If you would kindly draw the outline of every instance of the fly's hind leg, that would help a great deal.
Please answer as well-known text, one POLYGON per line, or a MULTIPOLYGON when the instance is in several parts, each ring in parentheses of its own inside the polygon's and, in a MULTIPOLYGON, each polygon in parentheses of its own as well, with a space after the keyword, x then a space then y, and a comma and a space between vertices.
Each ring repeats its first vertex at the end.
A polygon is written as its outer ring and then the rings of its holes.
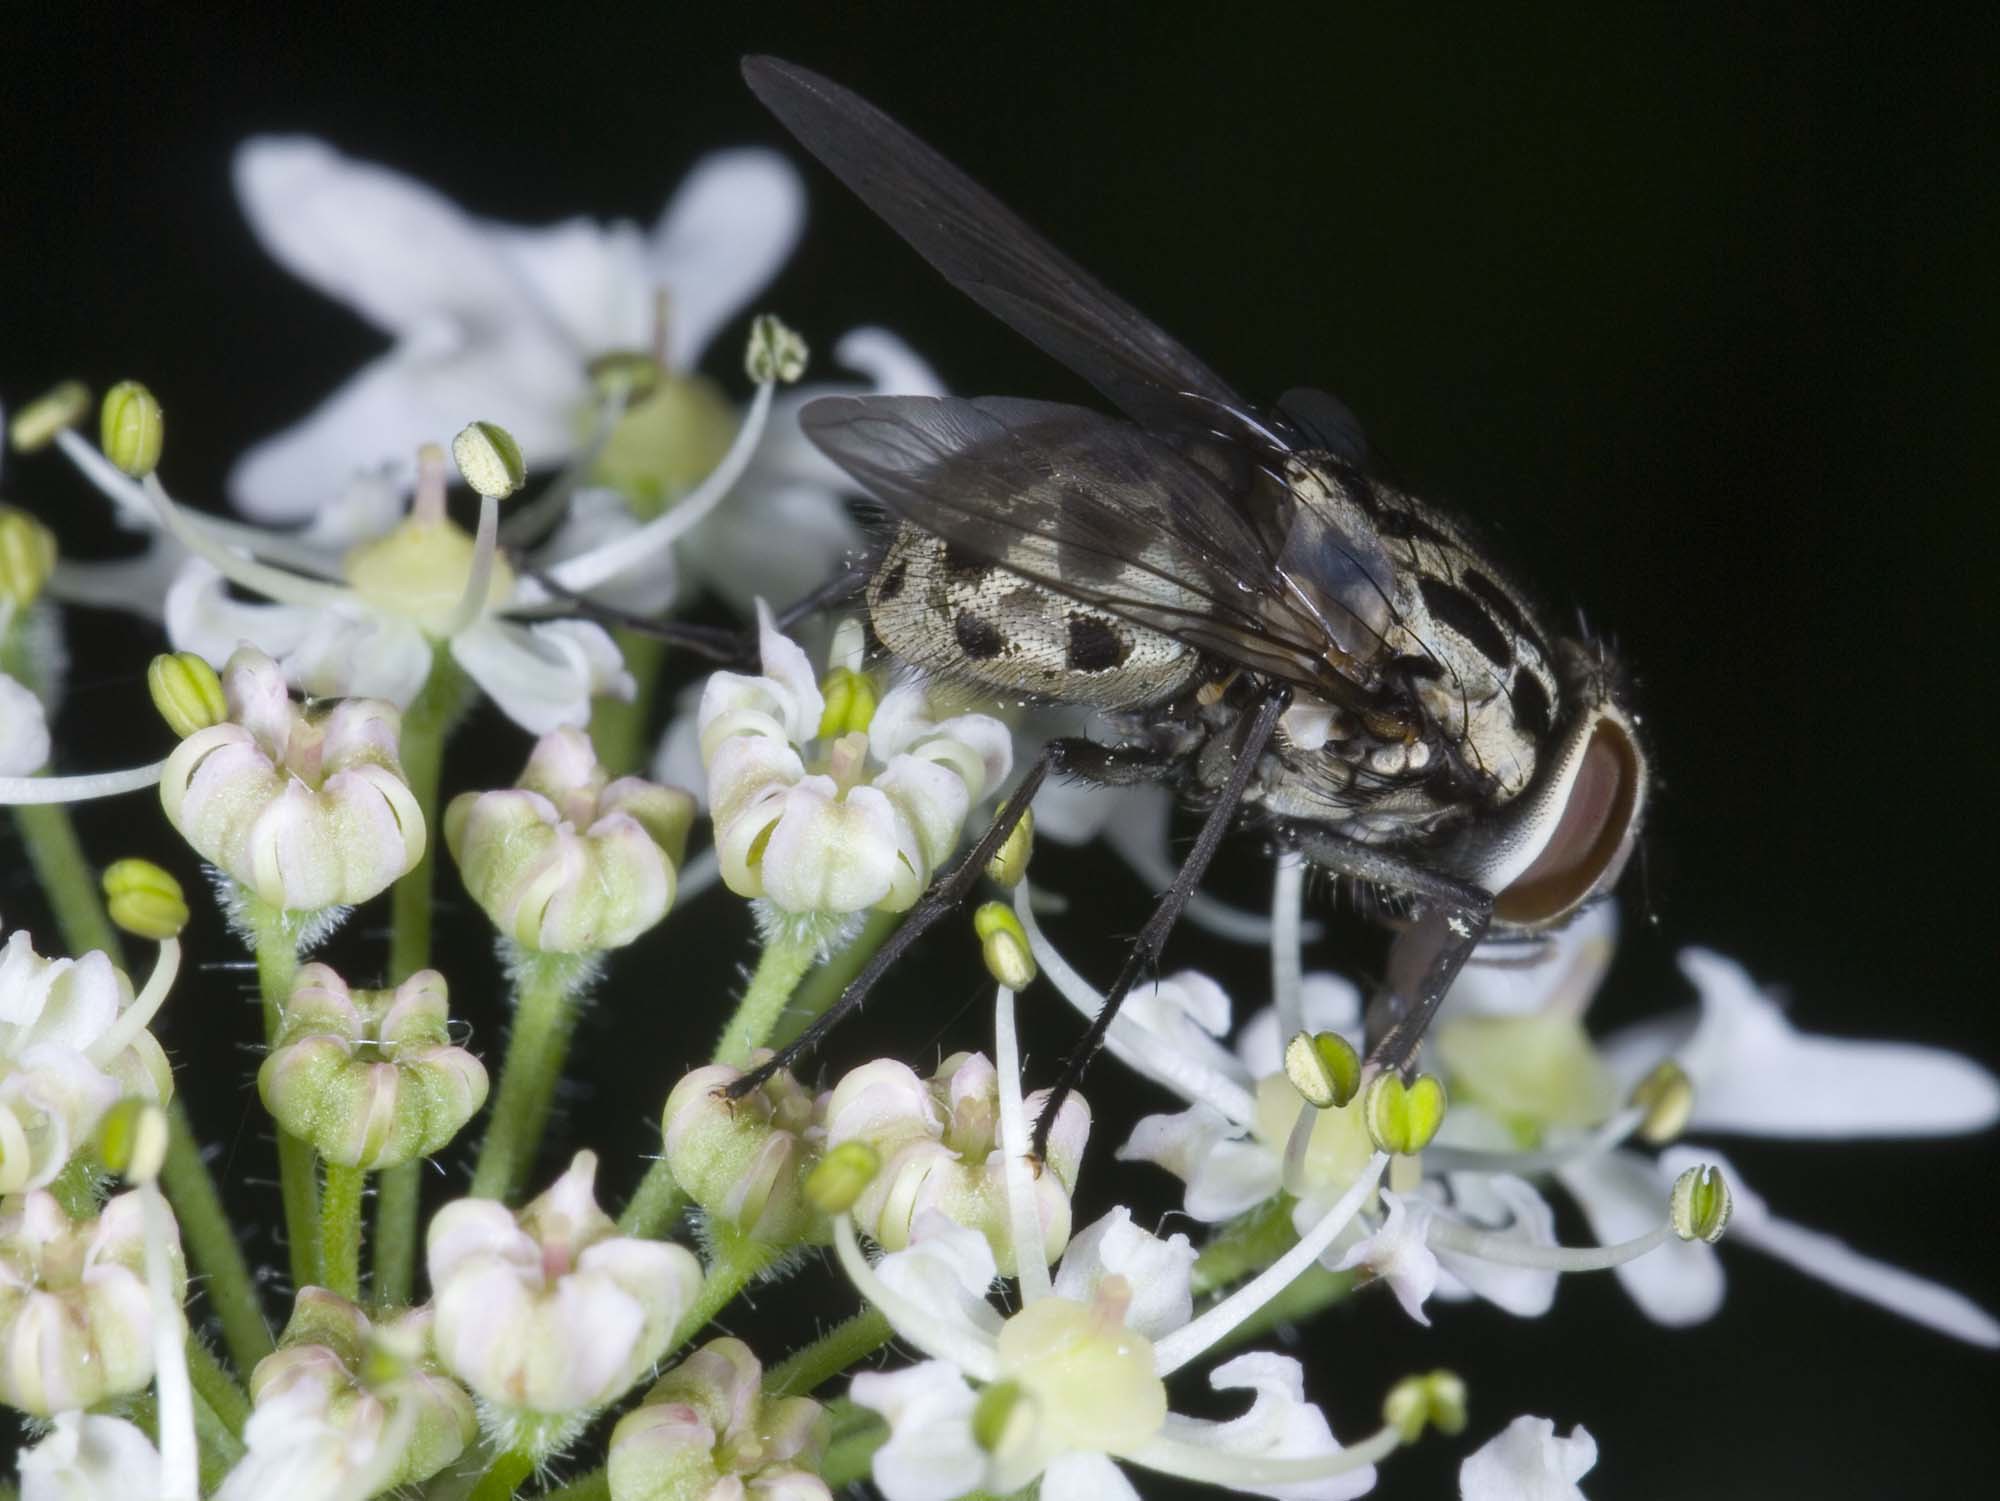
MULTIPOLYGON (((529 570, 527 574, 556 597, 574 606, 576 614, 607 626, 631 630, 726 665, 756 661, 760 649, 757 628, 737 629, 705 626, 641 615, 604 605, 564 586, 545 570, 529 570)), ((774 617, 773 626, 782 633, 802 619, 853 597, 867 580, 870 565, 865 561, 852 562, 774 617)))

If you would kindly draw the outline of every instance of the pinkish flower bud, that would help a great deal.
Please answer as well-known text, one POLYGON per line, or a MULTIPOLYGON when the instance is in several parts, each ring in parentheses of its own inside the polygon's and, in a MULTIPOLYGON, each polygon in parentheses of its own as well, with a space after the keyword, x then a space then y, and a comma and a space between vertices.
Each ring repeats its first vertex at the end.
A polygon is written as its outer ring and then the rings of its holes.
MULTIPOLYGON (((665 1103, 662 1126, 666 1161, 676 1183, 712 1217, 759 1240, 783 1244, 811 1237, 819 1217, 805 1196, 804 1182, 819 1154, 814 1099, 789 1072, 780 1071, 755 1092, 735 1101, 721 1093, 741 1072, 719 1063, 695 1070, 682 1078, 665 1103)), ((771 1055, 760 1051, 751 1061, 758 1064, 771 1055)))
POLYGON ((761 1388, 762 1368, 747 1345, 730 1337, 705 1344, 657 1382, 641 1406, 621 1420, 612 1434, 607 1470, 612 1501, 736 1501, 747 1494, 771 1501, 827 1501, 831 1491, 813 1471, 826 1446, 830 1426, 819 1404, 803 1397, 765 1399, 761 1388))

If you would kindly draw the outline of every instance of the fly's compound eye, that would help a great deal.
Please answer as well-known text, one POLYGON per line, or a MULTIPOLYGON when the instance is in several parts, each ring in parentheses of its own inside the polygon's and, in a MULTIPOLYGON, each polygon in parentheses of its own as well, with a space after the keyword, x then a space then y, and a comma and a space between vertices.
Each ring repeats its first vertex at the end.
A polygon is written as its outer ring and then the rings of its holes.
POLYGON ((1493 915, 1502 922, 1531 927, 1553 923, 1617 882, 1636 840, 1646 783, 1645 757, 1623 715, 1603 708, 1569 743, 1541 812, 1554 823, 1534 857, 1498 892, 1493 915))

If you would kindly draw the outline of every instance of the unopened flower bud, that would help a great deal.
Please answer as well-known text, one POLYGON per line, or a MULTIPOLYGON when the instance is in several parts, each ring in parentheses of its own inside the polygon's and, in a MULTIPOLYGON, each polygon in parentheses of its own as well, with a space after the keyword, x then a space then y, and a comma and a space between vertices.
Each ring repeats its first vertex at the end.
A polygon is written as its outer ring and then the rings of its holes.
POLYGON ((61 431, 73 427, 85 417, 90 407, 90 392, 81 381, 69 380, 61 383, 42 396, 23 406, 13 417, 9 425, 9 437, 14 450, 31 453, 51 443, 61 431))
POLYGON ((1677 1139, 1688 1123, 1694 1106, 1694 1085, 1680 1063, 1668 1058, 1654 1068, 1634 1089, 1630 1098, 1630 1106, 1645 1112, 1636 1134, 1649 1145, 1663 1146, 1677 1139))
POLYGON ((973 1439, 980 1449, 991 1456, 1009 1451, 1024 1436, 1022 1430, 1033 1426, 1033 1400, 1018 1381, 1004 1378, 981 1389, 970 1420, 973 1439))
POLYGON ((1033 847, 1033 813, 1031 808, 1023 811, 1013 829, 995 852, 986 869, 986 875, 1004 890, 1013 890, 1025 875, 1033 847))
POLYGON ((1467 1391, 1462 1380, 1452 1372, 1440 1369, 1425 1375, 1406 1378, 1393 1387, 1384 1402, 1383 1415, 1385 1423, 1398 1429, 1405 1444, 1414 1443, 1428 1426, 1448 1436, 1462 1432, 1468 1420, 1467 1391))
POLYGON ((328 1161, 369 1170, 391 1167, 439 1152, 480 1108, 488 1092, 488 1073, 476 1057, 450 1043, 446 982, 436 970, 422 970, 391 990, 352 990, 328 965, 308 964, 295 977, 272 1049, 257 1073, 260 1095, 283 1130, 310 1143, 328 1161))
POLYGON ((159 402, 144 384, 127 380, 119 383, 107 391, 100 408, 100 437, 102 450, 115 466, 131 477, 142 478, 157 466, 162 450, 164 430, 163 415, 159 402))
POLYGON ((818 731, 820 738, 831 739, 867 729, 877 707, 878 697, 873 679, 863 672, 838 666, 828 674, 820 686, 825 705, 818 731))
POLYGON ((257 1363, 249 1384, 257 1415, 311 1422, 341 1439, 334 1463, 363 1449, 371 1474, 380 1476, 379 1489, 419 1484, 457 1459, 479 1431, 472 1398, 441 1368, 431 1344, 432 1309, 412 1309, 383 1324, 375 1324, 359 1306, 322 1287, 299 1289, 290 1319, 274 1353, 257 1363), (368 1442, 401 1436, 403 1446, 394 1456, 369 1449, 368 1442))
POLYGON ((1361 1061, 1353 1045, 1337 1033, 1328 1031, 1315 1034, 1302 1031, 1293 1036, 1286 1048, 1283 1059, 1286 1076, 1307 1103, 1320 1110, 1343 1107, 1351 1101, 1359 1086, 1361 1061))
POLYGON ((850 1209, 880 1170, 881 1160, 875 1149, 863 1141, 852 1140, 842 1143, 826 1155, 807 1177, 805 1183, 806 1197, 822 1212, 828 1214, 843 1213, 850 1209))
POLYGON ((826 1501, 831 1491, 813 1472, 826 1446, 830 1426, 819 1404, 803 1397, 767 1398, 762 1391, 762 1368, 746 1344, 730 1337, 701 1346, 655 1384, 641 1406, 621 1420, 612 1434, 607 1467, 610 1492, 615 1501, 726 1501, 747 1496, 780 1501, 826 1501))
POLYGON ((1675 1233, 1684 1241, 1701 1240, 1712 1244, 1719 1241, 1731 1216, 1734 1203, 1722 1171, 1712 1165, 1702 1164, 1688 1169, 1676 1179, 1670 1199, 1670 1219, 1675 1233))
POLYGON ((585 370, 598 393, 606 399, 619 405, 630 405, 644 400, 666 379, 666 372, 656 358, 640 351, 615 351, 592 358, 585 370))
POLYGON ((504 499, 519 490, 526 481, 525 465, 518 444, 507 430, 492 422, 476 421, 463 428, 455 437, 452 444, 453 457, 462 475, 475 492, 489 499, 504 499))
POLYGON ((777 382, 791 385, 801 378, 806 368, 809 352, 805 339, 773 315, 763 313, 753 320, 746 358, 746 370, 751 380, 759 384, 777 382))
POLYGON ((180 883, 162 867, 144 859, 126 858, 114 862, 104 870, 101 880, 109 918, 123 930, 135 936, 159 942, 178 936, 191 917, 180 883))
MULTIPOLYGON (((733 1101, 722 1092, 742 1074, 727 1065, 709 1065, 681 1078, 664 1106, 662 1125, 665 1159, 676 1183, 713 1218, 758 1240, 785 1245, 808 1237, 816 1228, 818 1213, 806 1195, 805 1180, 817 1157, 811 1140, 817 1136, 814 1098, 786 1071, 777 1072, 757 1090, 733 1101)), ((760 1051, 751 1061, 759 1064, 770 1055, 760 1051)))
POLYGON ((585 1151, 550 1189, 515 1215, 493 1200, 467 1199, 448 1204, 432 1219, 427 1238, 429 1276, 435 1292, 435 1346, 444 1367, 489 1403, 498 1420, 512 1425, 507 1444, 543 1455, 569 1441, 594 1410, 615 1399, 665 1353, 675 1327, 692 1306, 701 1283, 701 1268, 692 1253, 675 1244, 622 1237, 593 1199, 595 1156, 585 1151))
POLYGON ((127 1097, 109 1109, 98 1123, 96 1135, 96 1156, 106 1169, 135 1185, 155 1180, 164 1161, 170 1135, 166 1115, 156 1102, 136 1097, 127 1097))
POLYGON ((28 513, 11 506, 0 506, 0 601, 23 610, 37 600, 56 564, 57 548, 53 533, 28 513))
POLYGON ((695 811, 691 794, 629 776, 610 780, 584 731, 566 726, 539 740, 515 789, 461 794, 447 807, 444 834, 468 890, 500 931, 524 948, 545 953, 586 953, 625 946, 659 922, 673 903, 677 866, 695 811))
POLYGON ((1038 971, 1024 928, 1009 904, 995 901, 984 904, 974 912, 974 931, 981 941, 983 959, 989 973, 1003 986, 1016 991, 1024 989, 1035 980, 1038 971))
POLYGON ((1389 1069, 1378 1076, 1364 1092, 1362 1109, 1370 1136, 1379 1150, 1399 1155, 1413 1155, 1423 1150, 1435 1135, 1445 1115, 1447 1103, 1444 1087, 1433 1075, 1423 1074, 1407 1086, 1397 1072, 1389 1069))
POLYGON ((147 668, 147 683, 153 703, 174 733, 182 739, 228 720, 229 707, 219 676, 206 660, 191 651, 157 654, 147 668))
MULTIPOLYGON (((10 1197, 0 1204, 0 1401, 39 1417, 95 1406, 106 1399, 138 1391, 152 1379, 154 1310, 145 1276, 145 1212, 138 1191, 111 1198, 95 1219, 72 1222, 51 1194, 38 1190, 10 1197)), ((186 1295, 186 1274, 177 1238, 170 1224, 168 1248, 170 1292, 177 1307, 186 1295)))

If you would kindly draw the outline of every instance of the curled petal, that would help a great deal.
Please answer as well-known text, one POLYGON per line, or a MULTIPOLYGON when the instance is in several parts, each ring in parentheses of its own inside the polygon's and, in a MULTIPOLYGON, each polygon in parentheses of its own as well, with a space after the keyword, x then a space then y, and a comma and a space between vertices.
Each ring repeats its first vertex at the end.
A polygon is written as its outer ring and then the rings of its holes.
POLYGON ((1578 1425, 1567 1439, 1557 1437, 1552 1420, 1523 1415, 1466 1459, 1460 1469, 1459 1480, 1461 1501, 1586 1501, 1575 1483, 1594 1466, 1598 1448, 1588 1431, 1578 1425))
MULTIPOLYGON (((1663 1218, 1667 1187, 1650 1161, 1633 1153, 1616 1151, 1570 1163, 1558 1170, 1558 1178, 1579 1203, 1599 1241, 1609 1244, 1635 1238, 1657 1227, 1663 1218)), ((1655 1321, 1673 1328, 1700 1322, 1716 1314, 1725 1293, 1721 1264, 1711 1244, 1671 1237, 1652 1252, 1616 1267, 1616 1275, 1644 1313, 1655 1321)))
POLYGON ((1189 1322, 1193 1313, 1191 1274, 1197 1253, 1186 1235, 1176 1234, 1164 1240, 1133 1225, 1129 1209, 1119 1206, 1074 1236, 1053 1278, 1054 1295, 1084 1303, 1092 1302, 1098 1282, 1108 1275, 1123 1276, 1133 1293, 1125 1314, 1125 1325, 1154 1340, 1189 1322))

